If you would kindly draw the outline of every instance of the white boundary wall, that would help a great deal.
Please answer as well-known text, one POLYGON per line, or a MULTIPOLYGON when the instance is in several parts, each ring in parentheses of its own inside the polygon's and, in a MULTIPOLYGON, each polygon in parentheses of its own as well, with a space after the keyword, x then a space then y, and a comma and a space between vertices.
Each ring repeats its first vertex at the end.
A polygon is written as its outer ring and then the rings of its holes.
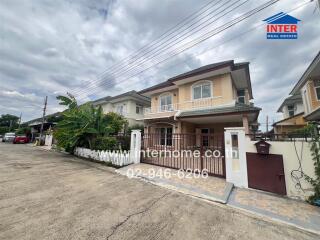
MULTIPOLYGON (((287 196, 298 199, 302 199, 304 200, 313 193, 311 185, 305 181, 304 177, 300 178, 300 182, 302 189, 297 187, 297 181, 291 177, 292 171, 299 169, 299 160, 297 156, 297 152, 300 159, 302 149, 302 157, 301 161, 302 171, 310 177, 315 178, 314 167, 314 161, 313 161, 310 149, 310 143, 301 141, 285 141, 281 142, 273 141, 269 141, 270 147, 270 154, 279 154, 283 156, 283 160, 285 177, 287 196)), ((225 156, 226 164, 226 180, 238 187, 248 188, 247 160, 246 157, 246 152, 257 153, 255 143, 258 141, 251 141, 249 137, 245 136, 245 130, 241 127, 234 128, 225 128, 225 148, 226 152, 225 156), (236 155, 231 154, 232 151, 237 151, 236 155), (235 144, 232 144, 233 140, 235 144)), ((296 172, 297 176, 301 173, 296 172)))
MULTIPOLYGON (((296 188, 296 182, 291 178, 291 174, 292 170, 297 170, 299 167, 299 161, 296 153, 296 149, 300 158, 301 148, 303 149, 301 163, 303 172, 311 177, 315 178, 314 167, 310 149, 310 143, 301 141, 291 142, 284 141, 282 142, 272 141, 268 141, 269 144, 271 144, 270 149, 270 154, 279 154, 283 155, 283 160, 285 176, 287 195, 290 197, 300 199, 304 199, 312 194, 312 189, 311 185, 302 178, 301 183, 303 190, 296 188)), ((257 153, 256 148, 254 144, 258 141, 251 141, 249 137, 246 137, 245 140, 246 152, 250 152, 257 153)))
POLYGON ((93 150, 85 148, 76 148, 74 154, 81 157, 92 159, 98 161, 109 163, 111 163, 114 165, 119 166, 123 166, 135 163, 140 163, 140 159, 141 139, 141 131, 139 130, 132 130, 131 137, 130 151, 111 151, 107 150, 103 151, 93 150))
POLYGON ((225 137, 225 151, 226 177, 226 181, 234 184, 235 186, 240 187, 248 188, 247 165, 245 149, 245 128, 241 127, 235 127, 233 128, 226 128, 224 133, 225 137), (232 138, 236 136, 237 140, 238 146, 232 146, 232 138), (236 154, 232 154, 234 150, 236 154))
POLYGON ((76 148, 75 153, 73 153, 77 156, 95 160, 108 163, 112 163, 113 165, 120 166, 128 165, 132 163, 130 156, 130 152, 124 151, 100 151, 92 150, 85 148, 76 148))

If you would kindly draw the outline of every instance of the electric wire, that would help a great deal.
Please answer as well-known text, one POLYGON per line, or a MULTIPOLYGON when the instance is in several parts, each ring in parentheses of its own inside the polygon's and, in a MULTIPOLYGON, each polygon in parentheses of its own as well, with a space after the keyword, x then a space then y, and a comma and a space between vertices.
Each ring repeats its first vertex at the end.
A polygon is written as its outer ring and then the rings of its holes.
MULTIPOLYGON (((268 1, 267 3, 263 4, 256 8, 244 14, 239 17, 234 19, 226 24, 223 25, 209 32, 195 40, 191 41, 182 49, 177 52, 173 52, 173 54, 165 58, 145 69, 135 73, 133 75, 129 76, 129 78, 136 75, 141 73, 152 67, 157 65, 166 60, 173 57, 173 56, 177 55, 186 50, 192 47, 197 44, 198 44, 215 35, 225 30, 242 21, 270 6, 274 4, 280 0, 274 0, 272 1, 268 1)), ((105 84, 105 86, 111 86, 106 84, 105 84)))

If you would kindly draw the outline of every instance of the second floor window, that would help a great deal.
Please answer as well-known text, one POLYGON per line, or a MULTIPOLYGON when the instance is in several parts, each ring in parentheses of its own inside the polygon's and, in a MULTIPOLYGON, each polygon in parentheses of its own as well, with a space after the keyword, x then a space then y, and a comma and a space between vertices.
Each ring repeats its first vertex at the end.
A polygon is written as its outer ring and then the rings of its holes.
POLYGON ((237 90, 238 102, 241 103, 245 103, 245 90, 241 89, 243 90, 237 90))
POLYGON ((315 90, 318 102, 319 100, 320 102, 320 80, 315 80, 314 82, 315 90))
POLYGON ((203 83, 199 83, 193 86, 192 89, 193 99, 195 100, 205 98, 210 98, 212 96, 211 89, 211 83, 209 82, 201 82, 203 83))
POLYGON ((294 105, 289 105, 287 106, 288 110, 288 113, 289 117, 295 116, 294 115, 294 105))
POLYGON ((160 96, 160 111, 171 111, 173 110, 172 99, 172 95, 170 94, 165 94, 167 95, 160 96))
POLYGON ((142 114, 142 108, 143 110, 142 106, 136 105, 136 114, 142 114))
POLYGON ((117 106, 116 110, 117 108, 117 113, 121 115, 124 115, 125 111, 124 113, 124 106, 122 105, 121 105, 117 106))

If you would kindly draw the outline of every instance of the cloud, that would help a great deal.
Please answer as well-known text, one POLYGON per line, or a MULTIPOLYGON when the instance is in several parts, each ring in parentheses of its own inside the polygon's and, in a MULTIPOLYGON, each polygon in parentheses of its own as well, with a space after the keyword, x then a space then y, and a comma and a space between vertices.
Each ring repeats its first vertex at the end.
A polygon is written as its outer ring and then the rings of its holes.
MULTIPOLYGON (((100 0, 85 1, 61 0, 52 1, 46 0, 24 1, 0 1, 1 20, 6 23, 0 25, 0 86, 4 86, 0 91, 0 114, 9 113, 19 115, 22 110, 24 121, 41 116, 41 111, 38 106, 43 104, 44 96, 48 96, 48 113, 61 110, 55 98, 56 95, 70 92, 77 95, 81 102, 108 95, 113 95, 134 89, 139 90, 165 80, 173 76, 203 65, 231 59, 238 61, 250 61, 251 78, 256 105, 263 108, 261 119, 263 123, 266 115, 272 120, 278 120, 276 110, 308 65, 319 49, 320 29, 318 22, 319 12, 314 13, 314 2, 292 13, 292 15, 302 20, 299 24, 299 39, 290 41, 269 41, 265 39, 265 26, 256 29, 249 33, 241 35, 245 30, 262 23, 262 20, 281 11, 286 12, 302 3, 298 0, 284 0, 243 22, 181 54, 145 71, 149 67, 168 56, 166 52, 158 52, 157 58, 147 60, 137 68, 113 66, 113 64, 123 60, 133 52, 158 38, 164 32, 198 9, 209 1, 199 0, 195 6, 194 0, 165 0, 160 2, 151 0, 130 1, 100 0)), ((251 8, 265 2, 255 1, 212 23, 211 28, 228 21, 251 8)), ((201 31, 187 38, 182 44, 199 35, 201 31)))

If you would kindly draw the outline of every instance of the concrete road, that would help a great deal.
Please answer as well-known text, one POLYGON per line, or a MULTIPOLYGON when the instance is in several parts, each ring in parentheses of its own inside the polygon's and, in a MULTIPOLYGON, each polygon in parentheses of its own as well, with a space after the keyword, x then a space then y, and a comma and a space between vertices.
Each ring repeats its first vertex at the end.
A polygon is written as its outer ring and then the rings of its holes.
POLYGON ((214 204, 155 186, 136 179, 130 179, 116 174, 113 169, 60 153, 49 152, 24 145, 16 145, 5 143, 0 143, 0 239, 166 239, 257 239, 261 240, 290 239, 319 239, 319 236, 304 232, 289 226, 268 222, 222 205, 214 204))

